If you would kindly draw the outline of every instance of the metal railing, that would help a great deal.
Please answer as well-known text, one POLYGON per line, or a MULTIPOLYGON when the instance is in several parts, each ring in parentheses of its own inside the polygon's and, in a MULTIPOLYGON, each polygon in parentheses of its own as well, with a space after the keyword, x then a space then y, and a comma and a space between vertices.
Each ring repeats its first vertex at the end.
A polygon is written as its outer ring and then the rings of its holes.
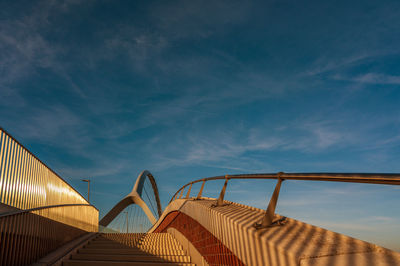
POLYGON ((195 199, 201 199, 205 183, 208 181, 219 180, 226 180, 221 190, 219 197, 213 207, 224 206, 224 198, 227 185, 229 180, 234 179, 275 179, 278 181, 268 205, 266 212, 261 222, 255 224, 255 228, 264 228, 280 222, 278 220, 274 220, 276 206, 279 195, 281 185, 284 180, 322 181, 361 183, 375 184, 396 185, 400 185, 400 174, 356 173, 290 173, 278 172, 280 173, 256 174, 252 174, 230 175, 210 177, 196 180, 188 183, 181 187, 173 196, 170 201, 171 202, 176 199, 180 199, 183 197, 189 200, 192 187, 193 184, 202 182, 201 187, 195 199), (188 188, 185 197, 183 196, 185 188, 188 188))
POLYGON ((28 265, 36 261, 50 252, 70 241, 88 232, 97 232, 98 211, 94 206, 87 204, 63 204, 65 205, 46 206, 25 210, 15 210, 0 215, 0 265, 28 265))
POLYGON ((0 127, 0 261, 0 265, 24 265, 29 264, 69 241, 85 233, 98 231, 98 210, 88 202, 85 198, 58 175, 4 130, 0 127))
POLYGON ((0 126, 0 202, 7 205, 21 209, 30 209, 43 206, 47 206, 63 204, 88 204, 87 200, 58 175, 4 130, 0 126))

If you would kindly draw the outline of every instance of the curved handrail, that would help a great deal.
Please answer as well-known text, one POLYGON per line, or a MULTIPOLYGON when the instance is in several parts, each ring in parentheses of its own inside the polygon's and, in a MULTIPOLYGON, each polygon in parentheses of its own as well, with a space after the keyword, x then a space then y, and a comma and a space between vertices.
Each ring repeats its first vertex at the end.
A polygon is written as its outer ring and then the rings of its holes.
POLYGON ((52 205, 39 207, 23 210, 18 210, 10 212, 8 212, 0 214, 0 218, 26 213, 39 210, 53 208, 61 207, 80 206, 90 206, 98 210, 96 207, 90 204, 62 204, 58 205, 52 205))
POLYGON ((255 223, 255 228, 264 228, 276 223, 280 224, 280 221, 274 219, 276 206, 282 181, 287 180, 319 181, 345 182, 394 185, 400 185, 400 174, 391 174, 385 173, 381 174, 377 173, 318 173, 290 173, 278 172, 280 173, 256 174, 248 174, 230 175, 210 177, 196 180, 188 183, 180 188, 173 196, 170 201, 170 203, 178 197, 178 193, 180 193, 179 198, 182 198, 184 189, 189 186, 185 199, 189 198, 192 185, 196 183, 202 182, 202 185, 197 196, 197 199, 201 199, 202 192, 206 181, 215 180, 225 180, 225 182, 216 203, 211 206, 216 207, 224 206, 224 196, 229 179, 276 179, 278 180, 262 221, 259 223, 255 223))
POLYGON ((273 179, 292 180, 315 181, 349 182, 354 183, 386 184, 387 185, 400 185, 400 174, 396 173, 327 173, 288 173, 281 172, 277 173, 255 174, 243 174, 233 175, 217 176, 199 179, 193 181, 186 184, 179 189, 172 197, 170 202, 186 187, 196 183, 209 181, 214 180, 246 179, 273 179))

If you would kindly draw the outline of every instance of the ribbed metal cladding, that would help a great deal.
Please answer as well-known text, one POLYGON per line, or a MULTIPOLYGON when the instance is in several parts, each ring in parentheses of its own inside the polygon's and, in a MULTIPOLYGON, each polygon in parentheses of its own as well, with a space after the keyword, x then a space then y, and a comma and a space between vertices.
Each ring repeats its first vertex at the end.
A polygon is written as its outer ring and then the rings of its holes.
POLYGON ((0 127, 0 206, 6 210, 0 216, 0 265, 28 265, 36 261, 50 252, 85 233, 98 231, 98 210, 87 202, 85 198, 5 131, 0 127))
POLYGON ((96 209, 92 205, 70 206, 61 205, 42 209, 22 211, 16 211, 11 214, 0 214, 0 265, 29 265, 33 263, 57 248, 89 231, 93 231, 96 227, 94 226, 98 221, 97 215, 92 211, 96 209), (76 219, 80 217, 86 217, 86 219, 76 219))
MULTIPOLYGON (((67 204, 89 204, 86 199, 54 172, 5 131, 0 128, 0 202, 9 206, 24 210, 47 206, 67 204)), ((44 217, 73 226, 86 231, 98 231, 98 210, 92 206, 87 207, 63 208, 52 208, 36 213, 44 217)))

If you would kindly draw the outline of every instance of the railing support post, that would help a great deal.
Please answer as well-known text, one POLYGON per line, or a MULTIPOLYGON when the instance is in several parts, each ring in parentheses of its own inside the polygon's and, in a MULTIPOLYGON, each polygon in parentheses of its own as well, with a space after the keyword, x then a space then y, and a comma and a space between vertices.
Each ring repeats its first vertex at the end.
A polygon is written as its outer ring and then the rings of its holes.
POLYGON ((179 199, 181 199, 183 195, 183 192, 185 187, 184 186, 181 190, 179 197, 179 199))
POLYGON ((199 191, 198 196, 197 194, 196 200, 200 200, 202 196, 202 194, 206 180, 204 179, 200 190, 199 191))
POLYGON ((192 183, 191 183, 185 198, 188 199, 189 198, 192 186, 192 183))
POLYGON ((225 176, 225 182, 223 187, 221 191, 218 199, 216 203, 217 204, 213 204, 212 207, 217 207, 224 206, 224 197, 226 189, 228 183, 228 179, 229 180, 227 176, 225 176))
POLYGON ((265 214, 261 222, 262 223, 255 223, 254 226, 258 229, 265 228, 270 226, 277 222, 278 221, 274 221, 276 207, 282 182, 284 179, 281 178, 282 174, 285 174, 282 172, 278 172, 277 177, 278 181, 276 185, 272 196, 269 203, 265 214))

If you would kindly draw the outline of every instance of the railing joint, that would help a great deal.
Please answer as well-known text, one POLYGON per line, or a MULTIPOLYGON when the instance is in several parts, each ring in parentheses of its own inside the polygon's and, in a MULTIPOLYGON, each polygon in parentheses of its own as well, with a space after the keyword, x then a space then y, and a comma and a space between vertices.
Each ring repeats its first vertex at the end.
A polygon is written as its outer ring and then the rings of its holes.
POLYGON ((262 225, 262 223, 254 223, 253 227, 254 226, 256 230, 264 229, 272 227, 285 225, 287 222, 287 217, 284 216, 280 218, 275 218, 270 225, 265 225, 267 226, 262 225))

